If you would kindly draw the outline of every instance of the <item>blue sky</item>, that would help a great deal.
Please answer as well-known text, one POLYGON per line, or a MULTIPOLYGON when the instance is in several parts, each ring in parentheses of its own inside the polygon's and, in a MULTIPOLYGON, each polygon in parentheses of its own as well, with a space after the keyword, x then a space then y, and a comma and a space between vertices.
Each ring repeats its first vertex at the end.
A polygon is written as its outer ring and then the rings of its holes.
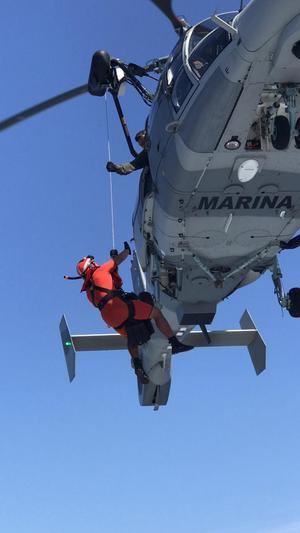
MULTIPOLYGON (((63 281, 63 274, 74 272, 76 260, 90 252, 103 262, 111 246, 109 180, 105 168, 107 153, 104 100, 85 95, 3 133, 0 145, 1 192, 0 199, 1 271, 0 476, 0 530, 6 533, 153 533, 300 533, 300 378, 299 321, 282 314, 275 298, 269 273, 219 306, 214 329, 235 328, 244 309, 248 307, 268 346, 268 369, 257 379, 245 348, 197 350, 174 360, 172 389, 169 405, 156 412, 138 405, 135 379, 126 352, 83 353, 78 356, 77 379, 69 386, 58 330, 59 318, 65 312, 73 333, 107 332, 97 313, 80 293, 80 284, 63 281)), ((114 2, 55 0, 3 3, 0 22, 1 118, 86 81, 92 52, 102 48, 123 59, 142 64, 154 57, 168 53, 175 41, 171 26, 148 1, 118 0, 114 2)), ((138 173, 129 177, 113 177, 117 246, 131 237, 131 215, 137 191, 138 173)), ((194 23, 214 12, 235 9, 239 1, 178 2, 174 9, 194 23)), ((142 127, 148 110, 129 87, 123 105, 132 133, 142 127)), ((109 112, 112 159, 125 162, 129 155, 110 101, 109 112)), ((286 289, 299 284, 299 250, 280 254, 286 289)), ((130 286, 129 263, 122 268, 126 286, 130 286)))

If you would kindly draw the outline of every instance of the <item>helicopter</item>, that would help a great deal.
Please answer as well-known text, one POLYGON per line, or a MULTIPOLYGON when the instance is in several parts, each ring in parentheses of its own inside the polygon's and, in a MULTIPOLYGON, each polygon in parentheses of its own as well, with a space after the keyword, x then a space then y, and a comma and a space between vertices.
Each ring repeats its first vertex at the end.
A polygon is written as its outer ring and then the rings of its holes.
MULTIPOLYGON (((300 6, 292 0, 286 0, 284 12, 280 0, 252 0, 238 12, 220 13, 191 26, 183 19, 176 16, 170 0, 152 0, 174 26, 178 39, 171 53, 141 66, 110 57, 109 52, 99 51, 94 54, 88 83, 18 114, 0 123, 0 131, 36 113, 88 91, 94 96, 103 97, 107 92, 112 95, 131 154, 136 156, 119 99, 124 82, 132 85, 150 108, 146 123, 149 166, 141 173, 137 202, 132 219, 135 248, 131 269, 134 292, 151 292, 179 338, 195 346, 216 346, 247 345, 256 374, 260 374, 266 366, 266 347, 248 312, 241 319, 241 330, 214 332, 207 331, 215 316, 218 304, 242 287, 257 280, 265 272, 270 271, 279 305, 295 317, 300 316, 299 293, 294 289, 285 295, 278 258, 281 240, 289 240, 300 227, 300 186, 297 181, 300 141, 300 6), (160 75, 154 95, 137 78, 148 77, 153 72, 160 75), (200 325, 201 332, 191 330, 200 325)), ((150 379, 149 384, 138 384, 140 405, 158 407, 167 403, 171 384, 171 354, 164 338, 156 330, 150 341, 140 349, 144 367, 150 379)), ((70 381, 75 377, 75 355, 77 351, 123 349, 126 342, 118 335, 71 335, 64 316, 60 328, 70 381)))

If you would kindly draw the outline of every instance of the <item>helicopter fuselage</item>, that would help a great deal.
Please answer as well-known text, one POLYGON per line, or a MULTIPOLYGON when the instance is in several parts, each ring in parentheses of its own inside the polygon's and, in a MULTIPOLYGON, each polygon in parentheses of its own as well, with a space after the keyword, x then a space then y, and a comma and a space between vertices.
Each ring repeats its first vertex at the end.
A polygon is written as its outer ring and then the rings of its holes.
MULTIPOLYGON (((138 201, 133 220, 137 257, 133 278, 134 286, 152 291, 175 330, 188 330, 200 323, 211 323, 218 303, 242 286, 252 282, 272 266, 279 250, 279 241, 289 239, 300 227, 300 186, 299 173, 300 151, 300 6, 292 0, 285 2, 284 13, 280 0, 253 1, 239 14, 226 14, 219 17, 230 26, 215 24, 207 20, 200 24, 208 26, 208 33, 203 37, 195 25, 183 35, 169 57, 159 81, 154 101, 147 122, 149 141, 149 167, 141 176, 138 201)), ((153 367, 151 358, 147 370, 153 367)))
MULTIPOLYGON (((175 49, 161 77, 155 100, 148 121, 148 131, 151 144, 149 151, 151 177, 145 173, 141 178, 138 207, 136 211, 134 229, 142 268, 147 274, 148 282, 154 281, 150 263, 157 273, 178 268, 183 269, 182 282, 174 287, 175 271, 168 285, 169 293, 180 301, 220 301, 244 280, 250 269, 261 273, 269 267, 278 250, 278 241, 290 238, 299 227, 300 185, 298 174, 299 151, 296 125, 300 110, 300 81, 299 60, 292 52, 292 45, 300 39, 300 14, 271 37, 265 36, 266 41, 259 49, 252 52, 245 49, 241 37, 231 38, 223 28, 216 28, 192 49, 191 42, 197 26, 191 29, 175 49), (278 116, 291 125, 287 144, 284 149, 276 148, 274 121, 278 116), (191 68, 192 62, 204 62, 205 54, 216 57, 198 79, 191 68), (290 53, 287 63, 282 64, 280 57, 290 53), (170 74, 177 60, 176 74, 170 74), (180 90, 182 105, 177 104, 180 90), (219 46, 220 54, 211 48, 219 46), (184 99, 182 86, 186 86, 184 99), (251 264, 241 267, 251 260, 251 264), (284 40, 285 32, 289 38, 284 40)), ((300 10, 291 2, 291 16, 300 10)), ((235 23, 236 28, 244 21, 240 14, 235 23)))

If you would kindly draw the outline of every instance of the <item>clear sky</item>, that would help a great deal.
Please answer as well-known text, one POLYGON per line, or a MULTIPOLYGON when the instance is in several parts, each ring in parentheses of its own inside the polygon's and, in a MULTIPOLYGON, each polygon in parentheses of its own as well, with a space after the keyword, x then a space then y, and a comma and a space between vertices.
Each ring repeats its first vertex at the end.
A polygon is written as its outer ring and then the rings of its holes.
MULTIPOLYGON (((105 170, 107 151, 104 100, 85 95, 3 133, 0 144, 1 193, 0 198, 1 265, 0 478, 0 531, 4 533, 248 533, 300 533, 300 368, 299 321, 282 314, 274 295, 270 274, 220 305, 214 328, 236 328, 243 310, 248 307, 268 346, 268 369, 257 379, 245 348, 195 350, 174 360, 171 396, 168 405, 157 412, 139 406, 134 375, 126 352, 79 353, 76 380, 69 385, 58 329, 61 314, 66 313, 72 333, 108 332, 98 315, 80 293, 80 283, 63 281, 63 273, 73 274, 78 258, 93 253, 100 262, 106 260, 111 243, 108 175, 105 170)), ((92 53, 99 48, 125 60, 143 64, 149 59, 168 53, 176 40, 170 24, 149 1, 49 0, 2 2, 0 26, 0 113, 1 119, 46 98, 86 82, 92 53)), ((116 218, 116 246, 131 238, 131 215, 137 191, 138 173, 127 177, 116 176, 113 181, 116 218)), ((239 0, 175 1, 175 10, 193 23, 214 13, 238 8, 239 0)), ((129 87, 123 105, 132 134, 142 127, 148 110, 129 87)), ((300 250, 280 254, 286 289, 300 284, 300 250)), ((110 101, 109 116, 113 160, 127 161, 128 151, 110 101)), ((121 269, 128 287, 131 283, 128 263, 121 269)))

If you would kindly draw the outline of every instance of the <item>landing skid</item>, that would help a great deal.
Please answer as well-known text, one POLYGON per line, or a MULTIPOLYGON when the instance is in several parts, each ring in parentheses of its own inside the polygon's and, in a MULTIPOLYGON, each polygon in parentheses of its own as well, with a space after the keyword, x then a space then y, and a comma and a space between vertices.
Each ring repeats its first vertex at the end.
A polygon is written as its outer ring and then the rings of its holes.
MULTIPOLYGON (((205 332, 192 331, 184 339, 183 341, 196 347, 207 347, 246 346, 247 348, 255 371, 257 375, 264 371, 266 367, 266 346, 251 317, 247 310, 246 310, 240 320, 241 330, 233 330, 215 331, 209 332, 209 338, 211 342, 207 344, 207 336, 205 332)), ((116 334, 105 334, 71 335, 68 325, 64 316, 63 316, 60 323, 60 331, 66 363, 70 382, 75 378, 76 364, 76 352, 85 351, 95 351, 118 350, 126 349, 126 338, 116 334)), ((139 401, 142 406, 151 406, 157 408, 161 405, 166 405, 168 400, 171 382, 171 374, 169 381, 162 385, 157 385, 151 382, 145 386, 138 383, 139 395, 139 401)))

